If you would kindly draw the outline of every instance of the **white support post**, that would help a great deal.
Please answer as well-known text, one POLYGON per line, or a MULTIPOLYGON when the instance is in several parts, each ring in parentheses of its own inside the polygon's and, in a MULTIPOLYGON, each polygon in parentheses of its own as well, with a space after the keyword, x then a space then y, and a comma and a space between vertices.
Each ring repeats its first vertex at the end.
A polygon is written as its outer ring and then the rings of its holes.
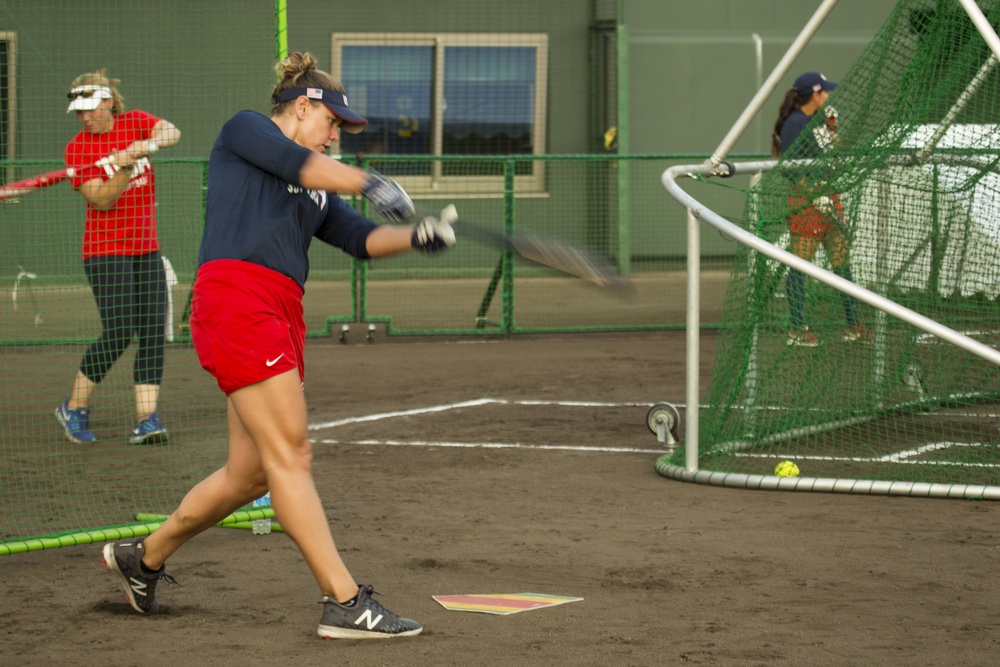
POLYGON ((687 213, 687 292, 686 349, 686 410, 685 433, 685 466, 690 473, 698 470, 699 407, 700 341, 700 228, 699 221, 694 212, 689 209, 687 213))

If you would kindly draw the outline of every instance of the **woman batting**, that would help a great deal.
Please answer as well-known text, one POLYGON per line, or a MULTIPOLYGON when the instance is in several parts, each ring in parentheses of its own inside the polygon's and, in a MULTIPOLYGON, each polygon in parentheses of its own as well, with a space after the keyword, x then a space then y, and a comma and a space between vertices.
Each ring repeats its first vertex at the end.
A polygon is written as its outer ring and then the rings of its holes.
POLYGON ((360 216, 333 192, 363 193, 382 216, 397 222, 413 215, 413 204, 403 189, 388 179, 343 164, 323 154, 342 132, 359 133, 368 123, 349 108, 342 86, 317 68, 311 55, 294 53, 277 65, 280 81, 272 93, 270 118, 250 111, 239 112, 224 125, 210 154, 207 213, 192 304, 191 330, 198 357, 227 396, 229 451, 226 464, 192 489, 165 523, 148 537, 105 545, 104 562, 119 577, 134 610, 145 613, 157 611, 156 583, 166 576, 163 563, 185 542, 269 490, 277 519, 299 548, 322 593, 323 611, 317 634, 329 638, 378 638, 417 635, 422 625, 391 612, 374 599, 372 585, 358 586, 340 557, 311 474, 311 450, 303 390, 305 333, 302 298, 308 271, 308 249, 314 236, 358 258, 381 257, 414 249, 432 253, 454 244, 454 232, 447 220, 428 217, 415 226, 379 225, 360 216))

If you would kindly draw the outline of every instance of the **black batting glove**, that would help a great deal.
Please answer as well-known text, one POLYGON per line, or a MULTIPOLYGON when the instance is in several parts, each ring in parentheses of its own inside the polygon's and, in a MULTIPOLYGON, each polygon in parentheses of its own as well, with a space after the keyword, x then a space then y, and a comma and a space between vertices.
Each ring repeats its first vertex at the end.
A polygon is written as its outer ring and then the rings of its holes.
POLYGON ((410 218, 414 213, 414 207, 411 199, 402 187, 398 184, 375 170, 371 170, 369 183, 362 189, 362 194, 370 201, 378 214, 386 219, 397 222, 410 218))

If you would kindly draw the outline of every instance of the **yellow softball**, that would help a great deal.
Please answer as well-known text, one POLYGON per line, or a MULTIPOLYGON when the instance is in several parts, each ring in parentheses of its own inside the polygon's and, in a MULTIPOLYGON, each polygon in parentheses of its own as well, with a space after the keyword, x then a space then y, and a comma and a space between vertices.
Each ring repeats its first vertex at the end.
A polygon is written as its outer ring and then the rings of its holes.
POLYGON ((791 461, 786 460, 779 463, 774 470, 774 474, 781 477, 794 477, 799 476, 800 471, 797 465, 791 461))

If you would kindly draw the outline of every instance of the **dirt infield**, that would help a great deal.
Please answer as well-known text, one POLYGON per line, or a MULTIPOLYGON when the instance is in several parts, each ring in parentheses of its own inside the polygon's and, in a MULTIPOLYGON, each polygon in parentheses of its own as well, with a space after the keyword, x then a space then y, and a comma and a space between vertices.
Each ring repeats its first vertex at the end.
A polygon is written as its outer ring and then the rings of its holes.
MULTIPOLYGON (((255 536, 247 531, 213 529, 187 545, 168 563, 181 588, 161 584, 161 615, 146 618, 134 614, 101 564, 99 544, 0 557, 0 665, 256 665, 980 665, 993 664, 1000 641, 1000 587, 988 573, 998 557, 997 505, 983 502, 750 491, 704 487, 664 479, 652 467, 660 446, 644 421, 648 406, 658 401, 684 402, 684 337, 678 334, 539 336, 504 341, 380 340, 374 344, 309 341, 306 382, 315 447, 315 475, 339 545, 357 581, 374 583, 386 605, 425 624, 423 636, 382 642, 327 642, 316 637, 319 593, 291 541, 283 535, 255 536), (446 611, 431 595, 523 592, 582 597, 583 601, 507 616, 446 611)), ((702 375, 707 383, 715 337, 704 335, 702 375)))

